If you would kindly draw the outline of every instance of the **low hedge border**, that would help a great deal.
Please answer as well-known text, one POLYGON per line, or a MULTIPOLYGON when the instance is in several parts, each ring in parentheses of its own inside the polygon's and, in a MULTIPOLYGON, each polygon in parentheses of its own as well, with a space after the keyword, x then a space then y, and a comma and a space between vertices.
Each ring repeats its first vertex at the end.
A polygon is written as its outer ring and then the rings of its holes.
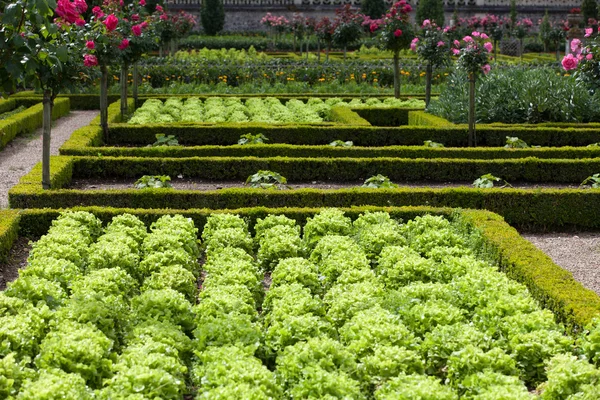
POLYGON ((168 157, 172 158, 191 157, 297 157, 370 158, 386 157, 403 158, 427 158, 510 159, 533 157, 547 159, 572 159, 595 158, 600 157, 600 147, 552 147, 540 148, 508 149, 503 147, 491 148, 434 148, 422 146, 350 147, 336 147, 328 145, 296 145, 282 144, 217 146, 219 145, 195 146, 124 147, 104 147, 101 129, 95 127, 88 126, 76 130, 71 137, 60 149, 60 155, 83 156, 138 157, 168 157))
POLYGON ((4 262, 7 258, 14 242, 19 235, 20 218, 18 210, 0 210, 0 262, 4 262))
MULTIPOLYGON (((365 205, 386 206, 425 205, 439 207, 457 207, 490 210, 504 216, 510 224, 527 229, 540 231, 571 228, 600 229, 600 189, 479 189, 466 187, 437 189, 423 188, 375 189, 354 188, 331 190, 308 189, 285 190, 281 191, 243 188, 203 191, 162 189, 88 190, 61 189, 45 190, 41 188, 41 167, 38 165, 9 191, 9 203, 12 208, 54 208, 84 206, 97 206, 147 208, 168 208, 183 209, 201 207, 212 209, 232 209, 251 206, 276 207, 339 207, 365 205)), ((76 164, 76 158, 64 157, 54 157, 51 164, 53 187, 60 188, 69 184, 76 164)))
MULTIPOLYGON (((19 134, 28 133, 33 131, 42 126, 43 120, 43 104, 39 103, 21 112, 14 115, 4 120, 0 121, 0 150, 2 149, 19 134)), ((68 98, 64 99, 55 99, 54 106, 52 112, 52 119, 55 120, 69 113, 70 109, 70 103, 68 98)))
POLYGON ((414 109, 395 107, 378 107, 375 106, 371 107, 356 107, 352 108, 359 116, 365 119, 373 126, 396 127, 398 126, 409 125, 409 115, 415 111, 422 111, 422 109, 414 109))
POLYGON ((11 111, 17 107, 18 107, 15 100, 13 99, 0 99, 0 114, 2 114, 11 111))
MULTIPOLYGON (((69 98, 72 110, 95 110, 99 109, 99 95, 95 94, 61 94, 56 98, 69 98)), ((32 91, 23 91, 11 95, 11 98, 18 101, 22 98, 29 98, 37 100, 37 102, 41 102, 42 96, 32 91)), ((110 103, 120 100, 120 95, 108 95, 109 104, 110 103)))
POLYGON ((453 124, 449 121, 445 119, 428 113, 422 110, 415 110, 408 113, 408 118, 407 125, 421 126, 444 127, 452 126, 453 124))
POLYGON ((347 107, 332 107, 330 113, 330 118, 332 122, 340 123, 349 125, 358 126, 371 126, 371 123, 366 119, 362 117, 354 110, 347 107))
MULTIPOLYGON (((175 135, 182 145, 231 145, 237 143, 241 135, 249 133, 256 134, 261 133, 270 139, 269 143, 280 143, 302 145, 324 145, 336 140, 353 141, 354 145, 361 146, 422 145, 427 140, 441 143, 448 147, 468 147, 468 130, 466 125, 436 126, 420 126, 408 125, 393 127, 336 125, 338 126, 300 126, 296 125, 282 126, 263 124, 244 124, 203 126, 195 124, 172 123, 174 124, 149 124, 145 125, 113 124, 110 128, 109 145, 144 145, 155 142, 155 134, 175 135)), ((505 145, 507 136, 516 136, 531 145, 555 147, 568 146, 583 146, 600 142, 600 129, 574 128, 529 127, 524 125, 511 127, 498 127, 491 125, 477 127, 478 147, 501 147, 505 145)))
MULTIPOLYGON (((488 211, 466 210, 456 210, 445 208, 417 207, 364 207, 341 208, 351 217, 355 218, 361 213, 367 211, 387 211, 395 218, 407 220, 427 213, 447 216, 462 226, 465 230, 477 232, 477 239, 473 244, 485 258, 501 268, 511 278, 525 284, 541 305, 553 311, 559 320, 573 331, 578 331, 600 313, 600 297, 595 293, 587 289, 573 278, 572 274, 553 263, 551 259, 532 244, 523 238, 499 216, 488 211)), ((182 210, 166 209, 143 209, 94 207, 72 209, 91 212, 106 222, 117 214, 128 213, 138 216, 148 225, 163 215, 177 213, 193 219, 200 232, 209 214, 217 213, 234 213, 242 216, 253 226, 257 218, 263 218, 268 214, 284 214, 303 223, 320 209, 311 208, 276 208, 272 209, 261 207, 226 210, 191 209, 182 210)), ((59 210, 34 209, 20 211, 0 211, 0 243, 10 246, 17 236, 37 237, 46 233, 52 221, 58 215, 59 210), (2 226, 11 228, 2 230, 2 226)))
POLYGON ((73 158, 73 178, 137 178, 143 175, 168 175, 172 177, 180 175, 187 177, 214 180, 243 180, 260 170, 268 170, 280 173, 291 182, 329 181, 348 182, 361 182, 370 177, 379 174, 385 175, 393 181, 404 182, 409 181, 464 182, 470 183, 484 174, 490 173, 509 182, 548 183, 563 183, 578 184, 588 177, 600 171, 600 158, 586 159, 542 159, 530 158, 481 160, 437 158, 433 159, 373 158, 296 158, 276 157, 270 158, 248 157, 200 157, 178 158, 124 157, 83 157, 55 156, 52 160, 61 160, 56 166, 66 165, 62 159, 73 158))

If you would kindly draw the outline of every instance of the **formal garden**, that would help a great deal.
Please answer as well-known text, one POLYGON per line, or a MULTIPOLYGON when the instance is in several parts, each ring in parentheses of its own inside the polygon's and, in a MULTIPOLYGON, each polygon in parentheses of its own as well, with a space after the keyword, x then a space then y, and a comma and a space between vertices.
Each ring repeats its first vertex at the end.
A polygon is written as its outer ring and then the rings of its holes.
POLYGON ((0 3, 0 399, 248 399, 597 400, 600 396, 600 85, 600 34, 597 2, 587 0, 560 19, 547 11, 539 21, 519 12, 519 1, 512 0, 509 14, 462 15, 458 6, 448 13, 440 0, 400 1, 363 0, 361 8, 341 3, 330 16, 316 18, 297 13, 263 13, 260 31, 224 32, 225 8, 221 0, 203 0, 198 16, 154 0, 18 0, 0 3), (587 238, 597 247, 583 251, 574 239, 587 238), (555 248, 568 250, 556 259, 555 248))

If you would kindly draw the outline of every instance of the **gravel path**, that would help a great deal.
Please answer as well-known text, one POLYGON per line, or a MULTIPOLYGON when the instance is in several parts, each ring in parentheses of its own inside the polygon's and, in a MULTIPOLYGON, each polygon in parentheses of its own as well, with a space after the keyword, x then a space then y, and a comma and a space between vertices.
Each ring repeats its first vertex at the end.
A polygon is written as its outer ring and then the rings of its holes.
MULTIPOLYGON (((9 143, 0 153, 0 208, 4 208, 8 206, 8 191, 12 186, 16 185, 22 176, 29 172, 34 165, 41 161, 42 153, 42 129, 40 128, 31 134, 19 136, 9 143)), ((97 117, 98 111, 72 111, 69 115, 61 118, 54 122, 52 127, 51 150, 51 155, 57 155, 59 147, 68 139, 73 131, 81 127, 89 124, 93 118, 97 117)))
POLYGON ((522 236, 531 242, 553 259, 555 263, 572 273, 575 279, 582 283, 586 287, 594 291, 600 295, 600 233, 548 233, 546 234, 522 234, 522 236))

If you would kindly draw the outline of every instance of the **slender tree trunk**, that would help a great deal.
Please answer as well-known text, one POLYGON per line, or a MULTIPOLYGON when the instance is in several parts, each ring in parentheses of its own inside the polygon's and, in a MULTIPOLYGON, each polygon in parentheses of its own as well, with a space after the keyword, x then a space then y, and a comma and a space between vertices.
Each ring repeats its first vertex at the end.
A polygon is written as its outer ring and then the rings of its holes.
POLYGON ((170 43, 170 55, 173 57, 175 55, 177 48, 177 44, 176 39, 172 39, 170 43))
POLYGON ((430 102, 431 97, 432 77, 433 68, 431 64, 429 63, 428 62, 426 69, 426 82, 425 95, 425 99, 426 107, 428 107, 430 102))
POLYGON ((309 42, 307 39, 306 44, 306 59, 308 62, 309 54, 309 42))
POLYGON ((51 188, 50 169, 50 148, 51 134, 52 114, 53 102, 52 95, 50 90, 45 90, 43 94, 43 140, 42 163, 42 186, 45 190, 51 188))
POLYGON ((476 78, 475 74, 469 74, 469 113, 468 117, 469 121, 468 126, 469 124, 468 143, 469 147, 477 146, 475 123, 475 84, 476 78))
POLYGON ((133 66, 133 92, 134 106, 137 107, 138 95, 139 74, 137 61, 133 66))
POLYGON ((101 127, 103 132, 105 144, 109 143, 108 142, 108 92, 108 70, 106 65, 103 65, 100 67, 101 71, 100 96, 100 107, 101 127))
POLYGON ((395 51, 393 56, 394 78, 394 97, 399 99, 400 95, 400 77, 399 56, 399 52, 395 51))
POLYGON ((343 58, 345 62, 347 58, 347 47, 348 46, 344 45, 343 50, 343 58))
POLYGON ((161 45, 159 45, 159 57, 163 58, 161 57, 163 57, 163 46, 161 45))
POLYGON ((296 51, 296 35, 294 31, 293 33, 293 52, 295 55, 296 51))
POLYGON ((321 39, 317 40, 317 62, 320 63, 321 53, 321 42, 320 40, 321 39))
POLYGON ((561 42, 557 42, 556 45, 556 61, 559 62, 560 60, 560 47, 559 43, 561 42))
POLYGON ((498 41, 496 40, 494 40, 494 62, 497 63, 497 53, 498 41))
POLYGON ((326 62, 330 61, 329 60, 329 55, 331 47, 331 42, 328 42, 328 44, 326 50, 326 62))
POLYGON ((524 50, 523 45, 523 39, 520 39, 519 41, 520 45, 519 49, 520 53, 520 60, 522 63, 524 50))
POLYGON ((126 120, 128 112, 127 97, 128 99, 128 76, 129 66, 127 63, 123 63, 121 69, 121 94, 120 92, 121 117, 122 121, 126 120))

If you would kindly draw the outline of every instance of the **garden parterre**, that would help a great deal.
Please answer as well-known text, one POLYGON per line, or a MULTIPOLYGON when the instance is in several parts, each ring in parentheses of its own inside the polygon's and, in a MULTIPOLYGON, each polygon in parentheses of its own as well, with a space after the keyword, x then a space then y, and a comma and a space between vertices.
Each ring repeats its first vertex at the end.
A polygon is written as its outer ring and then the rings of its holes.
POLYGON ((509 279, 478 256, 479 234, 441 217, 426 215, 401 224, 384 212, 365 212, 353 221, 340 210, 328 209, 308 218, 303 228, 285 215, 269 215, 256 219, 251 236, 248 222, 233 214, 208 214, 198 247, 197 230, 189 217, 164 216, 155 221, 148 232, 141 220, 130 214, 116 215, 105 228, 94 215, 82 211, 61 213, 44 236, 32 246, 28 266, 0 297, 1 310, 2 368, 8 380, 0 381, 0 388, 6 396, 26 399, 61 393, 67 398, 145 398, 182 399, 184 394, 197 391, 196 398, 301 398, 327 396, 352 398, 409 399, 419 395, 427 399, 486 398, 543 399, 591 398, 598 391, 598 326, 593 325, 589 336, 569 337, 550 311, 540 309, 525 287, 509 279), (202 286, 198 295, 197 280, 200 268, 202 286), (202 251, 206 262, 197 264, 202 251), (537 387, 536 395, 527 391, 537 387))

